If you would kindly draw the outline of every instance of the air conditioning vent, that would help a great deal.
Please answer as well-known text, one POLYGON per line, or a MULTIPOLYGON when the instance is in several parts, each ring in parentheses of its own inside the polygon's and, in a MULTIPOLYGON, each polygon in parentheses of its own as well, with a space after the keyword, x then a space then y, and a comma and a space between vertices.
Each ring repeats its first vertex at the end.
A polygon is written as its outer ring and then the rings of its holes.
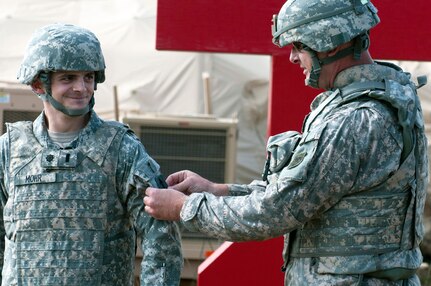
POLYGON ((191 170, 212 181, 222 183, 230 183, 234 182, 235 176, 237 129, 237 121, 233 119, 218 119, 210 117, 184 117, 148 115, 147 116, 123 118, 123 122, 129 125, 134 131, 140 139, 147 151, 160 165, 164 175, 168 175, 174 172, 185 169, 191 170))
POLYGON ((18 121, 33 121, 39 115, 43 108, 42 102, 31 90, 28 86, 17 84, 12 84, 0 83, 0 133, 2 134, 6 132, 6 128, 5 123, 10 123, 18 121))

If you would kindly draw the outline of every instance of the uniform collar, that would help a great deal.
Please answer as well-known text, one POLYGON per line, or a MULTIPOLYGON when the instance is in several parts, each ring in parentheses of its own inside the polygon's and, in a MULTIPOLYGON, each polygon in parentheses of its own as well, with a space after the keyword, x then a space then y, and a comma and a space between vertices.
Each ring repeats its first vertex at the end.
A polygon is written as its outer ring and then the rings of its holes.
POLYGON ((333 90, 338 88, 342 88, 352 83, 357 82, 373 81, 394 80, 404 85, 410 83, 410 75, 402 71, 399 67, 395 65, 390 63, 380 62, 376 62, 372 64, 361 65, 357 65, 344 70, 339 73, 336 77, 334 81, 334 86, 333 90))
MULTIPOLYGON (((75 142, 75 145, 80 145, 84 141, 88 139, 88 137, 95 133, 97 129, 101 126, 103 122, 95 112, 91 109, 90 119, 86 126, 79 132, 78 138, 75 142)), ((36 137, 43 146, 51 146, 55 144, 50 140, 48 134, 45 119, 44 112, 42 112, 36 119, 33 123, 33 130, 36 137)))

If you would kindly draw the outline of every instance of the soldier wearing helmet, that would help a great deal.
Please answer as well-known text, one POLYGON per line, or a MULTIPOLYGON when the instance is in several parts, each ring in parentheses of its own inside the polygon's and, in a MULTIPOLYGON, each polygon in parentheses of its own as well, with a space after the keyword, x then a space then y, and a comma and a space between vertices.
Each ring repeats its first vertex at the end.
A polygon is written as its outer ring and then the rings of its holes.
POLYGON ((164 183, 158 165, 146 152, 144 148, 132 131, 120 123, 102 120, 94 111, 94 91, 105 78, 105 63, 99 41, 93 33, 86 29, 71 24, 53 24, 37 29, 28 45, 18 76, 20 81, 31 86, 33 91, 43 100, 44 110, 34 122, 19 122, 7 125, 7 132, 0 137, 1 177, 0 187, 3 223, 0 227, 2 235, 2 285, 134 285, 134 265, 137 236, 141 237, 141 247, 144 257, 141 266, 141 285, 178 285, 183 262, 178 228, 175 223, 159 221, 144 213, 143 192, 148 186, 161 187, 164 183))
MULTIPOLYGON (((342 58, 351 58, 353 53, 353 59, 358 60, 362 63, 373 63, 368 53, 369 41, 369 30, 378 24, 381 21, 377 15, 377 10, 372 3, 367 0, 317 1, 289 1, 284 4, 278 15, 274 15, 272 28, 273 34, 273 41, 276 46, 283 47, 292 44, 295 52, 305 50, 311 58, 311 66, 308 76, 306 80, 306 84, 312 87, 319 88, 319 79, 322 68, 327 65, 342 58), (335 48, 339 49, 334 53, 335 48)), ((328 85, 322 87, 328 90, 328 85)))
POLYGON ((267 145, 268 159, 261 179, 246 185, 213 183, 188 170, 169 175, 167 181, 170 186, 169 190, 147 189, 146 211, 158 219, 179 220, 186 228, 231 241, 258 240, 285 235, 284 258, 285 284, 297 286, 344 285, 421 285, 415 273, 423 261, 419 246, 424 234, 422 218, 428 175, 427 144, 422 113, 416 89, 427 82, 425 78, 419 78, 417 84, 400 68, 392 64, 374 61, 368 50, 370 42, 369 31, 380 22, 376 9, 369 0, 288 0, 273 20, 273 42, 280 47, 291 46, 290 61, 302 67, 307 86, 324 89, 312 102, 310 114, 306 117, 301 132, 290 131, 270 137, 267 145))

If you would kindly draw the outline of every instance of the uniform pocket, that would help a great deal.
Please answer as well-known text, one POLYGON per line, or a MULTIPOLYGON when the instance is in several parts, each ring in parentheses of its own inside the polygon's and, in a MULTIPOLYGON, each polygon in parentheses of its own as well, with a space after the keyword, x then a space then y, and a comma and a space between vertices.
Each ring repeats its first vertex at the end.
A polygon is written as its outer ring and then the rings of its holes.
POLYGON ((324 129, 325 126, 313 129, 308 132, 303 134, 303 136, 296 149, 295 149, 290 162, 280 173, 280 179, 286 179, 293 180, 299 182, 304 182, 307 177, 307 171, 311 162, 315 155, 316 150, 321 134, 324 129))

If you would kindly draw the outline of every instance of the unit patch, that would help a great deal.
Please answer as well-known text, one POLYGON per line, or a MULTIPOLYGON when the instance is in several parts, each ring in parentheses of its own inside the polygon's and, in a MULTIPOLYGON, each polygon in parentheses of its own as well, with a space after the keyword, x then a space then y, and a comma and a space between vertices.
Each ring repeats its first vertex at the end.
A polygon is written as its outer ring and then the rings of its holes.
POLYGON ((292 169, 301 164, 301 163, 307 155, 307 153, 306 151, 302 151, 302 152, 295 153, 289 165, 288 164, 288 169, 292 169))

